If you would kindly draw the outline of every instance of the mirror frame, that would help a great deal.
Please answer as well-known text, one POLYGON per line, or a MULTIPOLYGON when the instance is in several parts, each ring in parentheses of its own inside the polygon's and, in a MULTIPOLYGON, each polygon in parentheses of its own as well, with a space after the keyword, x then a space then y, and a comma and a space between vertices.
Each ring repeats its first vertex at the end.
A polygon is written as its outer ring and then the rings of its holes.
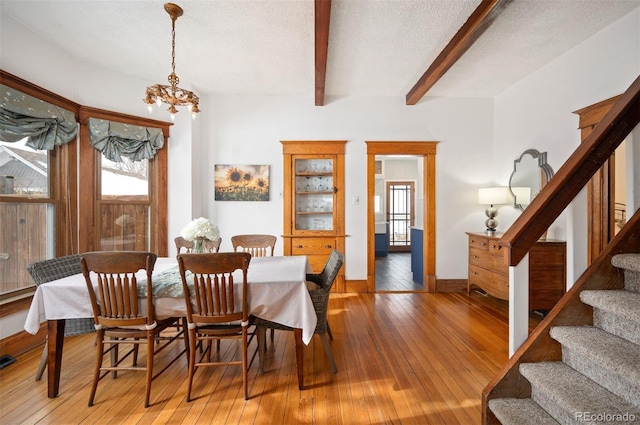
POLYGON ((524 208, 523 205, 516 202, 517 201, 516 196, 512 189, 512 182, 517 170, 517 166, 522 160, 525 155, 531 155, 532 158, 538 160, 538 166, 542 171, 546 181, 541 185, 540 190, 546 185, 553 176, 554 172, 550 165, 547 162, 547 153, 542 151, 542 153, 535 149, 526 149, 518 158, 514 160, 514 168, 509 180, 509 191, 514 200, 514 207, 523 212, 524 208))

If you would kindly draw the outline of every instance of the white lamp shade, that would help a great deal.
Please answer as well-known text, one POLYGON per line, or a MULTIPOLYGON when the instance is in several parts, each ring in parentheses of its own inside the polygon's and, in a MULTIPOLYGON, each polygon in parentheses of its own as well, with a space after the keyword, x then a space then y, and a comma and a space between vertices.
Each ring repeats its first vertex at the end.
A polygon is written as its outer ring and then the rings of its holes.
POLYGON ((478 203, 482 205, 496 205, 507 204, 512 203, 512 198, 507 187, 494 187, 490 188, 480 188, 478 191, 478 203))

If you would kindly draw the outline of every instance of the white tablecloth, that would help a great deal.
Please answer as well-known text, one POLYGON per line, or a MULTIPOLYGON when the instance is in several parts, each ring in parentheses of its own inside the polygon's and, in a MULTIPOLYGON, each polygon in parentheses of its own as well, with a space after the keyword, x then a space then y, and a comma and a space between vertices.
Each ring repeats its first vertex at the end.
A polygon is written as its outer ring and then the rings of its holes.
MULTIPOLYGON (((302 328, 303 343, 309 344, 315 330, 317 319, 305 282, 306 273, 310 272, 311 268, 305 256, 277 256, 273 257, 255 257, 251 259, 248 271, 248 302, 250 314, 271 321, 295 328, 302 328)), ((32 334, 36 334, 42 321, 74 318, 93 317, 88 293, 83 275, 77 274, 40 285, 36 291, 23 329, 32 334)), ((179 296, 156 296, 154 304, 157 317, 178 317, 187 315, 179 277, 174 284, 181 288, 176 292, 179 296)), ((176 258, 158 258, 152 276, 170 275, 177 266, 176 258)))

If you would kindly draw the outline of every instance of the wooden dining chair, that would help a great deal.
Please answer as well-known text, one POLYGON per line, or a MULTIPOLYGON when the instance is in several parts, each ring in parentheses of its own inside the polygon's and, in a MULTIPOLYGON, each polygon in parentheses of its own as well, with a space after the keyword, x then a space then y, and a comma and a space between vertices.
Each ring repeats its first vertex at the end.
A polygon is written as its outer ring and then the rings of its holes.
POLYGON ((90 297, 98 343, 93 382, 88 405, 93 406, 98 382, 111 372, 115 380, 118 370, 146 371, 145 408, 149 406, 151 382, 187 351, 186 319, 173 317, 160 320, 155 316, 153 298, 152 273, 157 257, 154 253, 136 251, 104 251, 81 254, 81 267, 90 297), (161 370, 154 374, 154 356, 175 341, 179 342, 184 337, 184 348, 175 355, 161 370), (160 334, 166 329, 174 327, 182 319, 182 331, 175 333, 169 338, 165 338, 160 334), (146 366, 138 366, 138 347, 146 343, 146 366), (111 359, 109 365, 103 365, 104 356, 109 352, 111 359), (135 274, 141 270, 145 271, 144 282, 135 274), (126 366, 123 362, 132 355, 132 366, 126 366), (125 345, 126 353, 121 357, 119 352, 121 345, 125 345), (146 309, 140 307, 140 302, 146 303, 146 309))
POLYGON ((248 252, 254 257, 273 256, 275 244, 277 240, 276 236, 264 234, 244 234, 240 235, 235 235, 231 237, 232 246, 235 252, 248 252))
MULTIPOLYGON (((73 275, 82 273, 81 264, 81 257, 77 254, 64 256, 35 262, 27 265, 27 270, 37 286, 42 284, 73 275)), ((64 337, 72 336, 96 332, 95 331, 93 318, 79 318, 65 320, 64 337)), ((45 344, 36 375, 36 381, 41 379, 47 364, 48 342, 46 339, 45 344)))
MULTIPOLYGON (((330 255, 321 273, 317 274, 307 274, 307 280, 316 286, 307 285, 309 289, 309 293, 312 300, 317 317, 317 323, 314 333, 319 335, 332 368, 333 372, 337 374, 337 367, 334 358, 327 336, 328 333, 331 340, 333 336, 330 331, 327 319, 328 304, 330 292, 336 277, 344 262, 344 257, 342 253, 335 249, 330 255)), ((264 368, 264 356, 266 345, 266 329, 273 329, 289 331, 293 331, 293 328, 277 323, 255 317, 254 321, 256 328, 258 344, 259 360, 259 372, 263 374, 264 368)))
MULTIPOLYGON (((258 257, 273 256, 275 244, 277 240, 276 236, 264 234, 244 234, 240 235, 236 235, 231 238, 233 249, 236 252, 240 251, 249 253, 254 257, 258 257)), ((271 342, 274 340, 274 329, 272 329, 270 335, 271 342)))
MULTIPOLYGON (((183 236, 179 236, 174 239, 178 255, 182 252, 183 248, 186 253, 192 253, 194 248, 194 241, 189 241, 182 237, 183 236)), ((212 241, 213 240, 206 239, 203 244, 204 252, 209 252, 211 253, 218 252, 221 244, 222 238, 217 239, 212 241)))
POLYGON ((177 258, 182 282, 187 314, 187 323, 189 335, 189 365, 187 402, 191 401, 192 384, 196 368, 223 365, 235 365, 242 366, 242 375, 245 401, 248 399, 248 329, 251 325, 248 312, 247 287, 247 272, 251 257, 250 253, 230 253, 208 254, 179 254, 177 258), (211 361, 210 351, 212 346, 211 341, 222 339, 239 339, 241 343, 242 360, 235 359, 211 361), (242 270, 239 286, 234 289, 235 280, 233 274, 237 270, 242 270), (207 348, 202 352, 202 346, 205 341, 207 348), (200 348, 200 355, 196 361, 196 353, 200 348))

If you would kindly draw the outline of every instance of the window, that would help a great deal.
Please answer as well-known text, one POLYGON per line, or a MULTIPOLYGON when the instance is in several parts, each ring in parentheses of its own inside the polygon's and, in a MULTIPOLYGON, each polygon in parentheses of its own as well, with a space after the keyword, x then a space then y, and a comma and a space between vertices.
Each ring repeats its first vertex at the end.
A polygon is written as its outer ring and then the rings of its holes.
POLYGON ((126 157, 122 157, 122 162, 113 162, 99 154, 99 159, 101 172, 99 201, 100 231, 100 250, 150 250, 149 234, 150 218, 149 182, 148 175, 149 160, 133 161, 126 157))
POLYGON ((79 212, 79 234, 80 252, 99 250, 148 250, 165 257, 168 253, 167 218, 167 149, 163 149, 169 134, 169 123, 152 120, 86 107, 80 107, 81 132, 80 155, 80 171, 83 177, 80 181, 79 192, 82 207, 79 212), (149 142, 155 152, 151 159, 132 160, 131 155, 137 156, 128 149, 135 149, 135 140, 149 142), (105 147, 112 135, 117 146, 110 150, 105 147), (105 157, 122 148, 121 155, 105 157), (92 130, 97 135, 96 128, 104 138, 91 136, 92 130))
POLYGON ((19 142, 11 143, 0 141, 0 296, 5 296, 13 292, 34 286, 33 282, 26 271, 26 264, 54 256, 55 202, 49 197, 49 156, 48 151, 35 150, 25 145, 26 138, 19 142))
POLYGON ((34 291, 34 283, 25 268, 29 263, 72 253, 75 235, 74 210, 71 206, 78 200, 74 190, 69 190, 76 185, 76 146, 78 105, 66 99, 0 70, 0 83, 3 89, 3 96, 0 100, 0 310, 0 317, 15 310, 15 303, 22 305, 22 300, 34 291))

